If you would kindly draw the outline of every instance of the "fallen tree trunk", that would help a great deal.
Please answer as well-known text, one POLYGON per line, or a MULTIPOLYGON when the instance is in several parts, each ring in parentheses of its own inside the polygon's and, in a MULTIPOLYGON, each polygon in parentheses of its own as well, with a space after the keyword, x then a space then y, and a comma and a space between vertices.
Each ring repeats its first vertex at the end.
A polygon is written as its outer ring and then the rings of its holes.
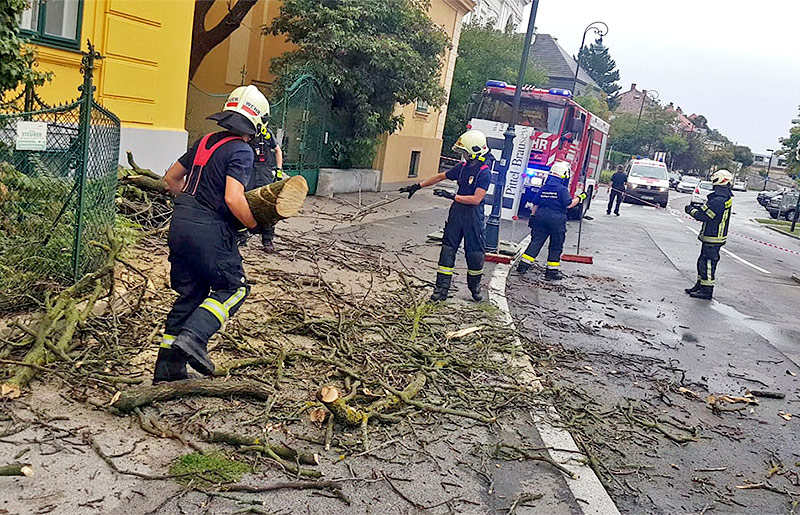
POLYGON ((303 176, 297 175, 285 180, 272 183, 245 193, 246 198, 255 219, 262 226, 269 226, 279 221, 297 215, 308 193, 308 184, 303 176))
POLYGON ((132 185, 144 191, 162 194, 166 194, 168 190, 166 182, 160 178, 154 178, 144 175, 130 175, 122 177, 121 180, 122 184, 127 185, 132 185))
POLYGON ((131 150, 126 151, 127 160, 132 169, 136 172, 137 175, 141 175, 158 180, 163 178, 159 175, 151 170, 142 168, 137 165, 134 159, 133 154, 131 150))
POLYGON ((206 379, 193 379, 136 388, 122 392, 114 401, 111 406, 123 413, 128 413, 139 407, 151 404, 158 401, 162 401, 185 396, 202 396, 217 397, 240 396, 253 398, 259 400, 267 400, 274 392, 270 389, 266 388, 260 383, 253 381, 223 382, 206 379))

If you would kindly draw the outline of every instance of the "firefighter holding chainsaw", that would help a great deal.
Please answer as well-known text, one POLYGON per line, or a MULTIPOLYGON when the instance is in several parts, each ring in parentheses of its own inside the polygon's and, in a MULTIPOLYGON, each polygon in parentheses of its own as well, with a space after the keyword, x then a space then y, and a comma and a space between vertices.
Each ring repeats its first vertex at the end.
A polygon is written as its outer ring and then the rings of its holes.
POLYGON ((561 280, 562 276, 559 270, 561 257, 566 233, 567 211, 582 202, 587 196, 584 192, 572 198, 566 185, 570 172, 570 166, 568 162, 558 161, 553 164, 545 181, 541 188, 534 196, 532 200, 533 205, 529 225, 531 229, 531 241, 522 255, 517 266, 517 273, 524 274, 531 268, 544 243, 549 239, 549 247, 546 265, 545 279, 552 280, 561 280))
POLYGON ((435 175, 421 182, 401 188, 400 192, 407 193, 409 198, 419 189, 436 184, 447 179, 457 181, 458 189, 456 193, 443 189, 434 189, 433 194, 452 201, 445 227, 438 264, 438 270, 434 291, 430 299, 434 301, 446 301, 451 284, 457 251, 463 238, 466 259, 468 267, 467 284, 474 301, 482 301, 481 282, 485 257, 485 244, 483 226, 484 197, 491 182, 491 171, 493 159, 488 147, 485 134, 478 130, 470 130, 461 135, 452 148, 462 156, 463 160, 446 172, 435 175))
POLYGON ((712 174, 711 179, 713 190, 707 197, 707 201, 703 205, 696 207, 690 204, 685 207, 685 213, 702 222, 702 228, 698 237, 701 242, 701 251, 697 263, 698 278, 694 286, 684 291, 692 297, 709 300, 713 297, 717 264, 720 258, 720 251, 726 241, 727 237, 732 206, 732 197, 731 184, 734 176, 727 170, 722 169, 712 174))
POLYGON ((223 111, 209 117, 225 130, 206 135, 192 146, 166 173, 165 180, 171 194, 176 196, 168 237, 171 287, 179 294, 166 319, 164 335, 155 365, 154 383, 187 379, 187 363, 206 377, 212 375, 215 367, 207 355, 207 345, 210 338, 241 306, 249 292, 236 240, 236 233, 240 228, 256 229, 257 225, 244 194, 254 165, 254 153, 248 141, 263 128, 269 113, 269 102, 254 85, 238 87, 228 97, 223 111))

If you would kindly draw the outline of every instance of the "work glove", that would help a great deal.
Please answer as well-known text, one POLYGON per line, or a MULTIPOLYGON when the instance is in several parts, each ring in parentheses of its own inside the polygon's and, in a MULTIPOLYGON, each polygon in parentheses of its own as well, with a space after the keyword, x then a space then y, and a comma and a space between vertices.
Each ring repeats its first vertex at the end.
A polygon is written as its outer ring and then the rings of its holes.
POLYGON ((283 170, 281 169, 276 169, 275 172, 275 177, 278 181, 283 179, 283 170))
POLYGON ((246 246, 248 239, 250 235, 246 227, 241 229, 237 230, 235 237, 236 239, 236 243, 238 247, 242 247, 246 246))
POLYGON ((578 196, 578 197, 580 200, 580 202, 584 202, 587 197, 587 195, 585 192, 581 192, 578 196))
POLYGON ((456 194, 448 190, 438 188, 433 190, 434 197, 435 196, 436 196, 449 199, 451 200, 455 200, 456 194))
POLYGON ((685 213, 691 215, 692 210, 695 209, 690 205, 692 204, 687 204, 684 209, 685 213))
POLYGON ((416 183, 411 185, 403 187, 399 189, 399 192, 404 193, 408 193, 408 198, 410 199, 413 195, 414 193, 420 189, 421 189, 421 185, 418 183, 416 183))

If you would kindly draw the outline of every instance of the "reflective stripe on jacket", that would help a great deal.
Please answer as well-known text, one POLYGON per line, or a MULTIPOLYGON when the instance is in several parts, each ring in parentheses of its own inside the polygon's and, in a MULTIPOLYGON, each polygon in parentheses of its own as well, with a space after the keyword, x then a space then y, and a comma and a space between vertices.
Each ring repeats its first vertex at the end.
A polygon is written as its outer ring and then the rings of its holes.
POLYGON ((690 209, 689 214, 696 219, 702 222, 702 229, 698 237, 699 240, 705 243, 722 245, 726 242, 732 205, 732 193, 728 187, 715 187, 713 192, 708 195, 706 203, 699 207, 690 209))

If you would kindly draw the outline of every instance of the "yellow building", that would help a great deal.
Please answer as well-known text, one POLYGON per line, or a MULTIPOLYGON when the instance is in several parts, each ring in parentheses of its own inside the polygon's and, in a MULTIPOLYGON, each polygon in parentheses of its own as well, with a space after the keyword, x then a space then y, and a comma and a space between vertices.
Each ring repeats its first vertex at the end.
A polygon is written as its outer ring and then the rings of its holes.
POLYGON ((78 96, 77 86, 83 81, 80 74, 81 50, 86 50, 86 41, 91 40, 104 58, 98 62, 95 74, 96 98, 121 119, 121 158, 126 149, 132 149, 139 165, 162 172, 185 151, 187 140, 185 128, 186 96, 194 4, 192 0, 31 0, 31 7, 22 15, 21 26, 25 34, 31 36, 39 50, 39 70, 54 72, 54 80, 38 90, 45 103, 55 104, 70 101, 78 96))
MULTIPOLYGON (((262 27, 269 24, 278 13, 281 4, 280 0, 260 0, 249 12, 238 29, 227 39, 208 53, 193 78, 189 91, 189 115, 186 123, 197 124, 215 109, 216 103, 207 93, 224 94, 243 84, 267 85, 274 79, 269 71, 270 60, 291 49, 291 45, 279 37, 262 35, 262 27)), ((406 106, 398 106, 397 112, 404 114, 405 124, 401 130, 383 138, 374 166, 381 171, 381 184, 383 189, 389 189, 425 178, 437 172, 447 105, 438 110, 422 104, 406 106)), ((451 39, 452 47, 445 56, 441 79, 442 86, 449 92, 452 80, 463 17, 476 6, 475 0, 432 0, 429 13, 433 21, 442 27, 451 39)), ((227 0, 217 0, 206 17, 206 27, 215 26, 227 11, 227 0)))

